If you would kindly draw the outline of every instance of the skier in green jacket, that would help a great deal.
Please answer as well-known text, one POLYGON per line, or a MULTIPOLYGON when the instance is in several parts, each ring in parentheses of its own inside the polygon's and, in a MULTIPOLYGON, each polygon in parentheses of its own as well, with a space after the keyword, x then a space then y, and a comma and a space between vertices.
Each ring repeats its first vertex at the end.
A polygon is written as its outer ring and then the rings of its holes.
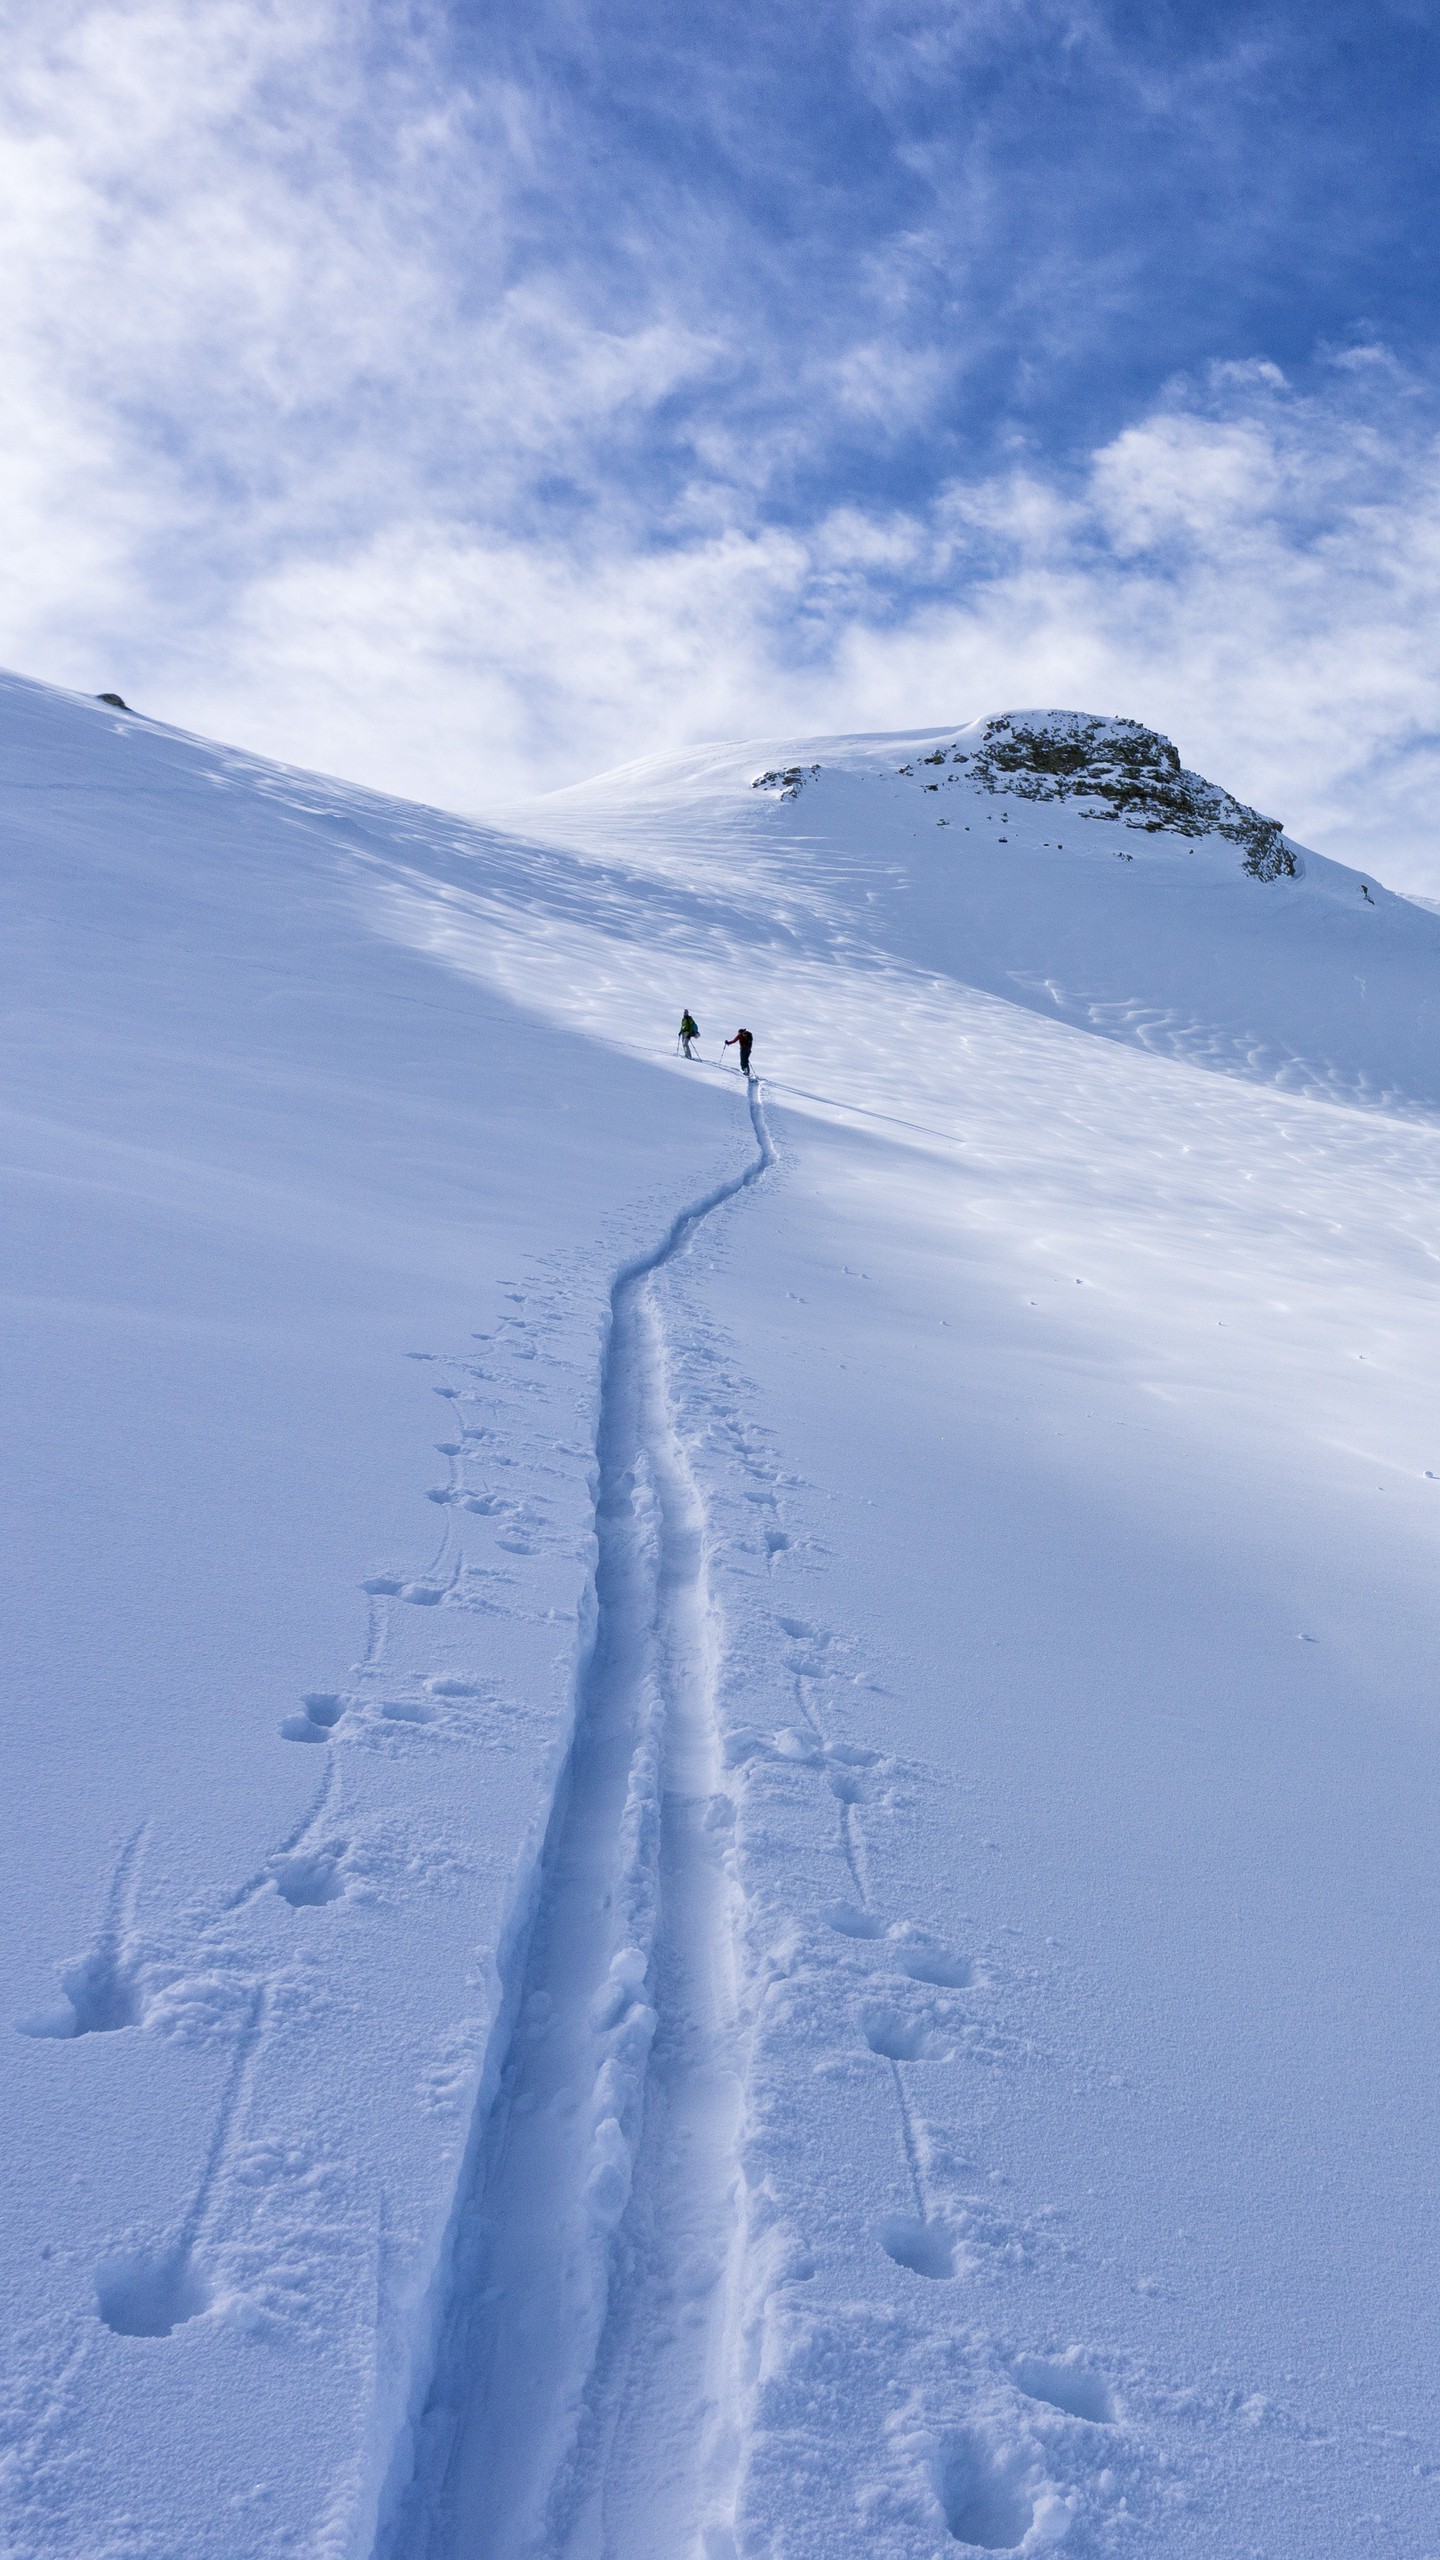
POLYGON ((679 1040, 683 1055, 689 1060, 693 1054, 691 1044, 699 1035, 699 1026, 688 1009, 683 1012, 679 1030, 679 1040))

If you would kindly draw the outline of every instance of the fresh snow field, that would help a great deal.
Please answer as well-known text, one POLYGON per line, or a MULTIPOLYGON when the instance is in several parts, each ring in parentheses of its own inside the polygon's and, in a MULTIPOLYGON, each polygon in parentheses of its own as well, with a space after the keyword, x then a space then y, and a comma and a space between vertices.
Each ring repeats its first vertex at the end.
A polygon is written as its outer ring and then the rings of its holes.
POLYGON ((1435 2183, 1440 1661, 1440 916, 1312 853, 1255 878, 1251 814, 1152 830, 1048 754, 1080 731, 1053 714, 897 738, 754 742, 655 761, 478 824, 294 772, 14 678, 2 684, 6 1678, 2 2551, 33 2560, 932 2560, 968 2550, 1272 2560, 1440 2560, 1435 2183), (719 1046, 743 1020, 757 1036, 749 1091, 719 1046), (702 1022, 702 1063, 674 1055, 683 1005, 702 1022))

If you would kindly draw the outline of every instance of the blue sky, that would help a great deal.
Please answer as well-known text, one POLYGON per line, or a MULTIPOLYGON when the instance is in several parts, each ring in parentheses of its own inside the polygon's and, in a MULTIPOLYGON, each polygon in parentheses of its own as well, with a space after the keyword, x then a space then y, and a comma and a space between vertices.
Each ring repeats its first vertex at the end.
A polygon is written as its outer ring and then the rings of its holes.
POLYGON ((699 736, 899 725, 1042 701, 1132 712, 1170 730, 1186 755, 1327 848, 1440 894, 1437 385, 1437 26, 1434 11, 877 1, 792 8, 556 0, 406 9, 320 1, 58 0, 12 31, 0 161, 0 516, 7 544, 0 655, 87 691, 111 683, 159 714, 428 798, 477 806, 699 736))
MULTIPOLYGON (((1437 26, 1433 11, 1224 8, 916 6, 801 9, 634 7, 457 12, 449 32, 459 82, 507 80, 546 103, 548 148, 516 214, 515 274, 567 264, 578 236, 586 281, 621 324, 696 299, 730 351, 706 397, 783 448, 796 423, 796 371, 836 364, 866 340, 923 366, 929 401, 805 413, 799 451, 777 466, 770 502, 802 515, 836 495, 908 504, 1022 436, 1059 458, 1106 440, 1175 372, 1257 355, 1303 371, 1321 346, 1381 338, 1403 356, 1427 357, 1436 312, 1437 26)), ((681 470, 690 404, 656 420, 656 452, 681 470)))

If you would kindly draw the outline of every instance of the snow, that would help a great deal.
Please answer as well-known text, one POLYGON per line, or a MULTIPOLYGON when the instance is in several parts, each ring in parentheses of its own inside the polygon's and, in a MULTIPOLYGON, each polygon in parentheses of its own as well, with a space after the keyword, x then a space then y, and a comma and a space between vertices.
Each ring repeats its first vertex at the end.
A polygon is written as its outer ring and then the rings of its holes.
POLYGON ((1251 878, 1237 836, 1145 831, 1083 791, 985 787, 986 724, 889 738, 763 741, 659 760, 479 823, 380 799, 11 678, 3 687, 7 1689, 5 2109, 3 2547, 48 2560, 112 2553, 581 2560, 938 2560, 949 2552, 1440 2554, 1428 2229, 1435 2083, 1436 1588, 1437 914, 1298 846, 1295 877, 1251 878), (740 1020, 756 1031, 755 1087, 716 1061, 740 1020), (709 1065, 673 1055, 686 1002, 709 1065))

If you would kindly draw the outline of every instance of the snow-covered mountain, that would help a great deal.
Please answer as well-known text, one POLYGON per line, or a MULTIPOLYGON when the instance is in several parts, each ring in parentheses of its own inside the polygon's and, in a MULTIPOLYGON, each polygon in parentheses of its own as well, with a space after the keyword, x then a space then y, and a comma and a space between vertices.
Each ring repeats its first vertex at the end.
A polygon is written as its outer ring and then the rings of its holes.
POLYGON ((1135 723, 1040 711, 905 737, 760 742, 657 760, 480 824, 345 788, 11 678, 0 687, 4 835, 7 1700, 4 2547, 24 2556, 427 2560, 930 2560, 965 2549, 1325 2559, 1440 2548, 1429 2268, 1440 1415, 1431 1350, 1440 1223, 1439 916, 1305 850, 1135 723), (748 1090, 719 1046, 743 1022, 757 1041, 748 1090), (701 1020, 700 1063, 675 1055, 682 1006, 701 1020))
POLYGON ((776 952, 775 1036, 786 1036, 796 960, 821 960, 820 984, 805 995, 829 1014, 836 957, 851 963, 844 1000, 864 1006, 852 971, 883 964, 989 992, 1082 1028, 1297 1092, 1431 1111, 1440 1106, 1440 1053, 1430 1012, 1440 940, 1433 913, 1290 841, 1279 826, 1181 768, 1172 746, 1138 724, 1040 712, 976 722, 958 731, 714 748, 643 764, 541 802, 525 816, 578 853, 609 850, 650 917, 634 916, 634 938, 713 936, 724 969, 738 928, 756 963, 776 952))

